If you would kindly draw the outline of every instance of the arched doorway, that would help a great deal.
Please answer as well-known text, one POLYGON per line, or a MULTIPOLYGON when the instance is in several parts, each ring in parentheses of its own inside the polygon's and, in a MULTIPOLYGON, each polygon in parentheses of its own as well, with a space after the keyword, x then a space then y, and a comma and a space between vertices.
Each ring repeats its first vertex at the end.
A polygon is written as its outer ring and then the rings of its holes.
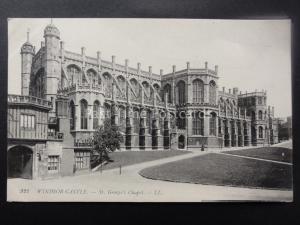
POLYGON ((8 156, 7 160, 8 164, 7 172, 8 174, 8 178, 21 178, 32 179, 32 175, 33 157, 33 153, 31 149, 27 147, 23 146, 15 146, 8 151, 8 156))
POLYGON ((185 147, 185 137, 182 135, 181 134, 178 138, 178 148, 180 149, 184 149, 185 147))

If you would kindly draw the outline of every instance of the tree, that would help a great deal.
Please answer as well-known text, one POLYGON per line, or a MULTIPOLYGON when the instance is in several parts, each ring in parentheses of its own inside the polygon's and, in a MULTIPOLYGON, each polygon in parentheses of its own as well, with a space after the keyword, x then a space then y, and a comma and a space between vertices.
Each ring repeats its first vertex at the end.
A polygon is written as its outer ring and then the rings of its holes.
POLYGON ((94 141, 94 145, 93 149, 95 154, 95 151, 98 155, 98 159, 97 161, 101 163, 105 161, 112 161, 109 157, 109 153, 115 151, 115 150, 120 148, 120 144, 123 140, 123 136, 121 134, 119 130, 119 126, 113 125, 112 126, 111 119, 107 118, 106 120, 105 118, 103 125, 100 125, 94 134, 93 143, 94 141))

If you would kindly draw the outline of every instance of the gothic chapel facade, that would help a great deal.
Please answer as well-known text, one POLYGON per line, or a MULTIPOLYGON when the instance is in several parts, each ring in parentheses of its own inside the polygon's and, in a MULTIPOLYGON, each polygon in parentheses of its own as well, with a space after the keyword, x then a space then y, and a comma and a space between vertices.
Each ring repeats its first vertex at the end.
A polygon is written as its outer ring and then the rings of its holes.
POLYGON ((16 150, 25 140, 31 164, 31 178, 54 176, 57 174, 66 175, 90 169, 90 162, 91 138, 95 129, 102 123, 105 116, 111 118, 112 123, 118 125, 124 137, 121 149, 125 151, 136 150, 166 150, 170 149, 199 150, 202 146, 206 148, 217 148, 258 145, 273 144, 278 142, 277 128, 274 122, 274 108, 267 107, 267 95, 265 91, 258 91, 242 94, 237 88, 220 90, 218 86, 218 66, 210 69, 206 61, 203 68, 192 68, 188 62, 186 68, 178 71, 174 65, 171 73, 165 75, 161 69, 159 74, 153 73, 150 65, 147 71, 142 70, 139 62, 136 68, 130 67, 127 59, 123 65, 117 63, 114 55, 110 61, 102 60, 100 52, 95 53, 96 57, 86 56, 85 47, 81 47, 81 55, 64 49, 64 42, 60 40, 60 32, 55 25, 51 24, 44 29, 44 39, 41 43, 40 49, 36 52, 34 46, 28 41, 21 47, 22 67, 22 88, 20 96, 8 95, 9 114, 8 119, 8 138, 9 142, 8 151, 15 152, 8 155, 15 159, 21 150, 16 150))

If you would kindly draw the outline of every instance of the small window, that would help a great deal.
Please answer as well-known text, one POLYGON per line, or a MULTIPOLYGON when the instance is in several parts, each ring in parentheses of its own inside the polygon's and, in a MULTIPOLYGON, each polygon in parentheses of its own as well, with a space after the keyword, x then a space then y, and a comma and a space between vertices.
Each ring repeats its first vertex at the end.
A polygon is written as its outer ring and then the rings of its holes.
POLYGON ((35 115, 33 115, 21 114, 20 117, 20 125, 22 128, 29 129, 35 129, 35 115))
POLYGON ((258 104, 261 105, 262 103, 262 97, 258 97, 258 104))
POLYGON ((59 170, 59 156, 55 155, 56 156, 48 156, 48 171, 51 172, 58 172, 59 170))
POLYGON ((263 127, 260 126, 259 129, 259 138, 263 138, 263 127))
POLYGON ((193 117, 192 121, 193 127, 192 126, 193 131, 193 135, 204 135, 204 120, 203 115, 204 117, 203 113, 198 112, 194 114, 193 117))
POLYGON ((76 169, 88 169, 90 164, 89 161, 90 163, 90 153, 87 151, 76 151, 75 154, 75 165, 76 169))
POLYGON ((260 110, 258 116, 259 114, 259 120, 262 120, 263 118, 263 112, 261 111, 260 110))

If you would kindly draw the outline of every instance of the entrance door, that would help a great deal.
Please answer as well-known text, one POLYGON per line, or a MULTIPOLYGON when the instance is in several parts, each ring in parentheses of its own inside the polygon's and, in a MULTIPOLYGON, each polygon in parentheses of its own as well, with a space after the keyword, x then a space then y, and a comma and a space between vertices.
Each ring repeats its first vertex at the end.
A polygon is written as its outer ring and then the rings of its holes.
POLYGON ((32 150, 26 147, 22 146, 18 146, 14 147, 8 151, 8 159, 7 157, 8 163, 8 169, 7 174, 8 172, 8 178, 19 178, 32 179, 32 172, 33 158, 33 154, 32 150))
POLYGON ((184 149, 185 147, 185 137, 182 135, 180 135, 178 139, 178 148, 180 149, 184 149))

